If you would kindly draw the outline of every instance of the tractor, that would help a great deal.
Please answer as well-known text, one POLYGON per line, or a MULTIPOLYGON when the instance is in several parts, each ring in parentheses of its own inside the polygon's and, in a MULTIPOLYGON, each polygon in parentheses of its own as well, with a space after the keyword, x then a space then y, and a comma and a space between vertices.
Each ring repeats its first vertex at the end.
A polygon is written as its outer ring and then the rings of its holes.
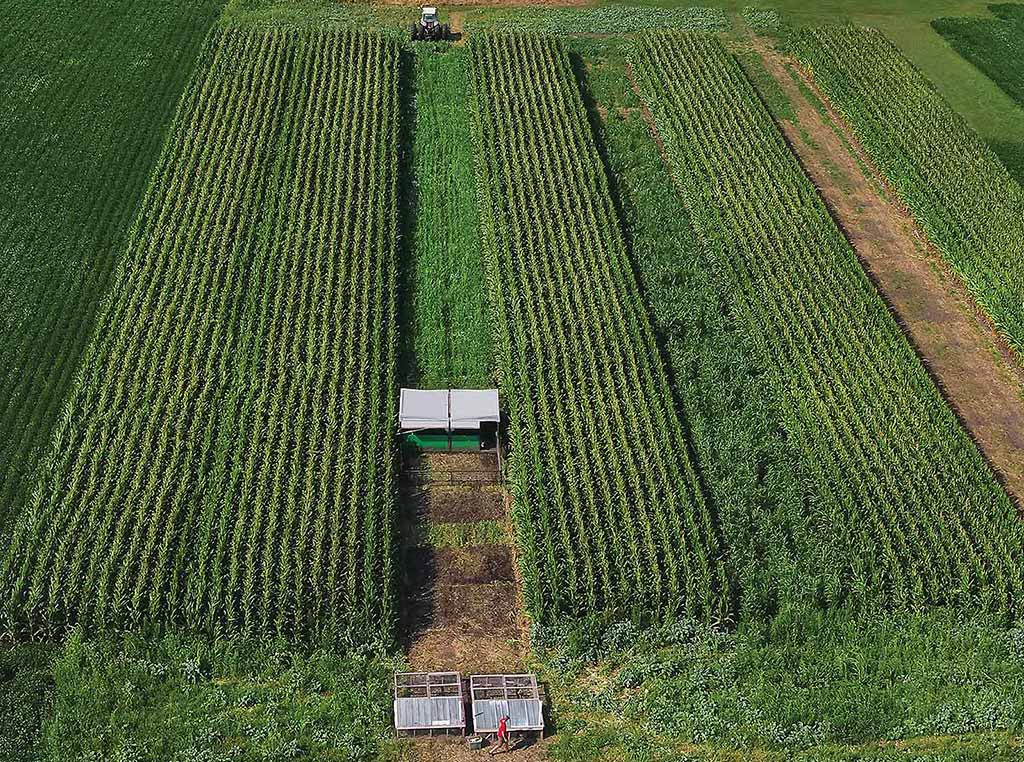
POLYGON ((436 7, 422 7, 420 20, 411 25, 411 37, 413 41, 440 41, 448 39, 450 35, 449 25, 440 23, 436 7))

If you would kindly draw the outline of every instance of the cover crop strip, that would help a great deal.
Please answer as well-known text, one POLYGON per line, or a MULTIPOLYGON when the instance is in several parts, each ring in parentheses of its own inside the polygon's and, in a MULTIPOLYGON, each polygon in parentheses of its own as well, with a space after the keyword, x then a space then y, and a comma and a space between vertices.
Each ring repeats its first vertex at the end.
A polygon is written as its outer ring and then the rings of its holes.
POLYGON ((607 183, 566 53, 556 41, 531 34, 484 34, 470 41, 478 110, 485 259, 494 307, 503 403, 510 414, 511 479, 526 605, 536 620, 604 612, 645 619, 680 614, 708 617, 725 615, 730 599, 722 548, 688 454, 688 448, 620 234, 607 183))
POLYGON ((1012 612, 1020 605, 1023 528, 1010 501, 933 384, 738 65, 716 38, 664 33, 639 37, 632 62, 656 119, 695 225, 715 266, 731 274, 740 316, 760 351, 783 408, 785 422, 801 453, 808 492, 807 505, 820 538, 820 564, 826 577, 821 594, 827 601, 880 599, 891 607, 949 603, 1012 612))
POLYGON ((804 510, 800 457, 784 426, 776 391, 764 383, 764 363, 737 312, 729 275, 708 261, 702 240, 693 232, 689 213, 677 191, 629 83, 625 57, 632 42, 624 40, 597 43, 606 46, 598 56, 587 56, 586 82, 593 97, 592 118, 602 107, 608 115, 625 103, 634 108, 622 116, 601 120, 598 141, 604 146, 610 170, 618 184, 624 228, 655 332, 669 367, 673 391, 693 444, 697 466, 713 502, 726 546, 742 617, 771 616, 779 607, 814 598, 819 571, 813 550, 820 546, 804 510))
POLYGON ((851 125, 862 144, 908 206, 912 214, 1018 354, 1024 352, 1024 189, 1012 178, 998 158, 959 114, 955 113, 932 86, 882 33, 870 29, 834 26, 802 30, 797 37, 797 52, 826 94, 851 125))
POLYGON ((413 327, 417 384, 423 387, 479 388, 491 386, 492 350, 489 315, 480 249, 480 222, 475 183, 474 156, 470 122, 468 58, 463 49, 451 47, 442 52, 429 46, 417 46, 415 54, 415 125, 412 156, 416 175, 415 202, 413 310, 416 319, 413 327))
POLYGON ((17 635, 54 634, 73 623, 96 629, 175 624, 196 629, 330 641, 352 637, 390 637, 393 623, 393 543, 395 464, 392 429, 395 412, 395 243, 398 163, 397 46, 381 37, 353 33, 227 31, 211 39, 205 53, 206 70, 188 90, 143 207, 107 309, 33 496, 0 567, 5 630, 17 635))
POLYGON ((0 550, 6 541, 8 519, 21 510, 31 490, 34 470, 46 451, 110 282, 178 102, 204 38, 222 3, 205 0, 191 4, 161 0, 86 0, 70 3, 14 0, 5 4, 0 33, 0 257, 0 497, 0 550))

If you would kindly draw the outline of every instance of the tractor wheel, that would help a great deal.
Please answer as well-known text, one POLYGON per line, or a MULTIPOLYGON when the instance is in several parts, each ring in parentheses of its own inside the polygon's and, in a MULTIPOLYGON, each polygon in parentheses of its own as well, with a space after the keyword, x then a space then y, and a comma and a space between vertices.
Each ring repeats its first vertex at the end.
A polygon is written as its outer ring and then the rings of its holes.
POLYGON ((447 24, 441 26, 441 40, 447 40, 451 39, 450 26, 447 24))
POLYGON ((414 23, 411 26, 411 39, 416 42, 419 38, 418 34, 419 30, 418 24, 414 23))

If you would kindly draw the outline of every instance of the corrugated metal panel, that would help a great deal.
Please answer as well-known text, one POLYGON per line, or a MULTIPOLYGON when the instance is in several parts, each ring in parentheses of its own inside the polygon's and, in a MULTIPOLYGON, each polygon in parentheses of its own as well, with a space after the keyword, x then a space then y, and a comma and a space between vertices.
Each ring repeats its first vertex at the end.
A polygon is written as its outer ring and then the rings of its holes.
POLYGON ((458 697, 437 697, 433 698, 396 698, 394 704, 396 730, 464 729, 465 723, 462 711, 462 700, 458 697))
POLYGON ((478 699, 473 702, 474 728, 475 732, 497 732, 499 718, 505 715, 509 717, 508 727, 510 731, 536 731, 543 730, 544 726, 541 703, 538 699, 521 699, 499 700, 478 699))

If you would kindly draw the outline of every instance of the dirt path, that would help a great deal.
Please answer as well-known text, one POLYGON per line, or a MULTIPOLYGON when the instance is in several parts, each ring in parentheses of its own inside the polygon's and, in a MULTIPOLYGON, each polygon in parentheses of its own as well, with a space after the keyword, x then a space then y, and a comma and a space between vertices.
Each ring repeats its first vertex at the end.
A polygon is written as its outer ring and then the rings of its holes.
POLYGON ((1024 506, 1024 371, 957 277, 950 271, 909 214, 888 190, 849 128, 795 61, 783 57, 764 40, 756 39, 751 43, 793 106, 796 121, 780 120, 780 127, 852 245, 945 395, 1019 506, 1024 506), (825 115, 812 100, 818 98, 825 115))
MULTIPOLYGON (((460 671, 465 679, 474 674, 514 673, 526 671, 529 646, 522 611, 513 548, 507 524, 508 498, 502 486, 492 483, 498 472, 496 455, 479 453, 444 454, 437 453, 421 455, 417 462, 405 466, 401 498, 404 521, 404 611, 408 667, 415 671, 460 671)), ((457 762, 484 759, 488 751, 470 751, 462 737, 418 738, 407 746, 403 760, 422 762, 457 762)), ((528 762, 544 761, 549 740, 515 738, 514 758, 528 762)))
MULTIPOLYGON (((492 484, 450 485, 450 474, 457 472, 458 481, 487 481, 497 473, 496 455, 468 453, 460 454, 424 454, 416 479, 407 479, 403 489, 403 514, 424 527, 430 527, 435 539, 419 539, 405 548, 406 631, 409 635, 407 655, 411 669, 419 671, 460 671, 464 674, 514 672, 525 667, 526 646, 519 614, 513 558, 506 530, 488 538, 486 543, 465 545, 445 539, 478 522, 505 522, 504 489, 492 484)), ((430 534, 421 528, 419 536, 430 534)))

